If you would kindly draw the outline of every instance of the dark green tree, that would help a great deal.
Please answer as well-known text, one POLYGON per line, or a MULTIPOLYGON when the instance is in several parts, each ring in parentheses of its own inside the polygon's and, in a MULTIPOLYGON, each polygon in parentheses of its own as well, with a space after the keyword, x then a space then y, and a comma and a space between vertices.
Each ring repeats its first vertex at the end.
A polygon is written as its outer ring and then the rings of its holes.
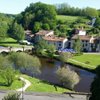
POLYGON ((34 33, 38 32, 41 28, 41 23, 39 22, 35 22, 34 25, 33 29, 33 33, 34 33))
POLYGON ((25 38, 25 34, 24 30, 21 25, 20 25, 15 22, 11 25, 9 32, 10 36, 18 41, 23 40, 25 38))
POLYGON ((82 49, 82 44, 80 38, 78 37, 75 41, 73 47, 73 48, 79 55, 81 53, 82 49))
POLYGON ((43 26, 43 24, 47 24, 47 22, 51 30, 52 29, 54 28, 56 24, 55 25, 56 21, 56 10, 55 6, 47 4, 41 3, 42 2, 38 2, 36 3, 31 3, 30 6, 26 8, 24 12, 21 13, 22 16, 21 19, 18 19, 18 17, 16 17, 17 22, 18 22, 23 25, 23 26, 25 30, 28 26, 28 29, 31 29, 32 30, 36 23, 34 22, 40 22, 43 26))
POLYGON ((90 90, 92 94, 91 95, 89 100, 100 100, 100 65, 98 66, 97 67, 95 71, 96 71, 96 75, 93 82, 92 82, 90 90))

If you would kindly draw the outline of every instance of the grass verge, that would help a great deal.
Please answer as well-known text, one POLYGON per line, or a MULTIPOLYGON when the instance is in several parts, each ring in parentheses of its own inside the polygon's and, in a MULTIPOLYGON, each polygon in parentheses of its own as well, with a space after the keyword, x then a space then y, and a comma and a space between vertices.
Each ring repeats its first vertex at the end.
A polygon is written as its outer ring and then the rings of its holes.
POLYGON ((31 82, 33 84, 26 90, 28 91, 41 92, 55 93, 61 93, 66 92, 70 92, 70 90, 56 86, 56 87, 55 89, 54 85, 50 85, 49 83, 41 81, 41 80, 27 76, 28 75, 22 75, 22 77, 23 77, 31 82))

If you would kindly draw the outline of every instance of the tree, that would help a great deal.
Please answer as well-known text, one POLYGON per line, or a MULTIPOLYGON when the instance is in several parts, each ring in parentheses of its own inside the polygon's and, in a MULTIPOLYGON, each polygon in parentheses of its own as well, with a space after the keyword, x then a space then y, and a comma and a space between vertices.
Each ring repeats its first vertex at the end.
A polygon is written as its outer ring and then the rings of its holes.
POLYGON ((93 82, 92 82, 90 90, 92 94, 91 95, 89 99, 90 100, 100 100, 100 65, 98 65, 95 71, 96 71, 96 75, 93 82))
POLYGON ((18 93, 11 93, 13 94, 9 94, 2 99, 3 100, 20 100, 20 94, 18 93))
POLYGON ((68 67, 63 67, 59 68, 56 72, 56 73, 59 79, 63 86, 64 86, 70 89, 73 89, 74 87, 79 81, 80 80, 78 74, 75 72, 69 69, 71 68, 68 67))
POLYGON ((21 69, 28 70, 30 70, 33 74, 36 73, 36 74, 40 72, 40 69, 39 69, 41 65, 41 64, 38 58, 34 56, 34 57, 26 53, 18 52, 16 53, 11 53, 8 58, 9 58, 10 61, 14 64, 15 68, 19 69, 21 72, 21 69))
POLYGON ((8 27, 7 23, 1 22, 0 25, 0 42, 2 39, 3 41, 6 36, 7 38, 7 32, 9 27, 8 27))
POLYGON ((22 15, 21 19, 18 19, 16 16, 16 20, 19 20, 16 22, 18 22, 23 25, 24 29, 27 27, 32 30, 36 23, 34 22, 38 22, 42 24, 42 25, 45 24, 46 24, 46 27, 41 27, 44 28, 48 28, 53 29, 55 27, 56 19, 56 10, 55 6, 47 4, 41 3, 42 2, 39 2, 35 3, 31 3, 30 6, 25 9, 26 10, 22 12, 21 15, 22 15), (47 25, 48 23, 48 27, 47 25))
POLYGON ((9 32, 10 36, 18 41, 23 40, 25 37, 24 29, 23 29, 21 25, 20 25, 15 22, 14 22, 10 28, 9 32))
POLYGON ((82 50, 82 46, 80 38, 78 37, 75 41, 73 47, 73 48, 75 51, 76 52, 79 54, 80 54, 82 50))
POLYGON ((94 8, 87 7, 86 9, 85 7, 85 15, 90 18, 97 17, 98 17, 98 11, 94 8))
POLYGON ((35 22, 33 29, 33 33, 34 33, 38 32, 41 28, 41 23, 39 22, 35 22))
POLYGON ((54 55, 56 48, 53 44, 49 44, 46 49, 48 53, 48 55, 51 59, 55 56, 54 55))
POLYGON ((67 62, 69 58, 73 57, 71 56, 73 55, 69 52, 61 52, 59 56, 60 61, 63 63, 67 62))
POLYGON ((46 30, 50 30, 50 28, 49 24, 46 23, 42 25, 43 29, 46 30))
POLYGON ((6 67, 6 68, 0 71, 0 75, 4 80, 7 86, 10 86, 13 82, 15 78, 16 72, 12 67, 6 67))

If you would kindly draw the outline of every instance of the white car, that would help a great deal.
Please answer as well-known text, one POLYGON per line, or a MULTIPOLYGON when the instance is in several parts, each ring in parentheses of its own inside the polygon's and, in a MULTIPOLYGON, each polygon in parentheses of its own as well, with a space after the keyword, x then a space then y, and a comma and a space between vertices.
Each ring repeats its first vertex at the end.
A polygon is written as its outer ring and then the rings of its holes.
POLYGON ((27 41, 28 40, 23 40, 19 41, 19 43, 28 45, 32 45, 32 43, 27 41))

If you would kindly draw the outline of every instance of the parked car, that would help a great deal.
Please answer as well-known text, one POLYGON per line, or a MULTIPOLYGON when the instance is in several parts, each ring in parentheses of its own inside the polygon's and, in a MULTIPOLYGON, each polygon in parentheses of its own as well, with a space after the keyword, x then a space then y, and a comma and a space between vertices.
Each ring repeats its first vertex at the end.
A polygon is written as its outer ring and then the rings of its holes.
POLYGON ((26 40, 22 40, 18 42, 21 44, 26 45, 32 45, 32 43, 26 40))

